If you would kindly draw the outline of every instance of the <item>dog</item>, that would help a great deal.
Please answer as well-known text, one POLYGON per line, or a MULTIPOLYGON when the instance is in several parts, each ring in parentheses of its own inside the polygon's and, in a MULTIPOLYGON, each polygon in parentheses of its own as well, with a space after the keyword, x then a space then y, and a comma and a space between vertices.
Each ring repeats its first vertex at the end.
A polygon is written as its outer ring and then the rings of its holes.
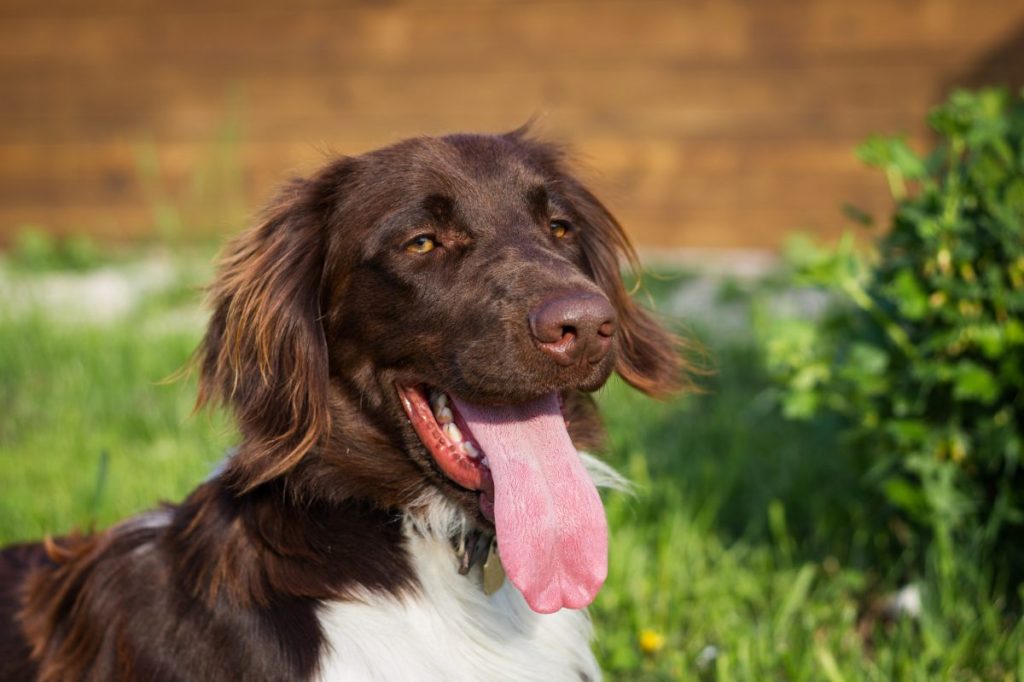
POLYGON ((11 547, 0 554, 0 680, 596 680, 601 675, 589 644, 592 628, 585 610, 606 578, 608 533, 596 483, 616 475, 586 452, 600 447, 603 431, 591 394, 615 371, 634 388, 659 398, 681 389, 685 370, 673 335, 630 298, 619 273, 622 263, 637 261, 618 221, 569 170, 566 151, 521 129, 505 134, 414 138, 360 156, 336 158, 312 176, 288 184, 256 225, 228 244, 208 293, 212 318, 193 362, 199 374, 199 405, 225 404, 235 415, 241 441, 222 467, 179 505, 166 505, 101 532, 11 547))

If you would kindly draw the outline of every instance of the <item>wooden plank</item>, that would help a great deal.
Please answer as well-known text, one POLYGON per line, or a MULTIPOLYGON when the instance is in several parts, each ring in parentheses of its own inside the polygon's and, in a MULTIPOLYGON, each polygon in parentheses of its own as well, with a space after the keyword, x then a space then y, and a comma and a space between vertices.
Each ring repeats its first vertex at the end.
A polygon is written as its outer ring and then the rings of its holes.
MULTIPOLYGON (((668 213, 658 210, 618 210, 617 214, 635 243, 648 246, 679 247, 777 248, 783 236, 802 229, 824 238, 833 238, 849 225, 837 210, 811 207, 805 212, 795 216, 792 209, 771 205, 757 207, 756 220, 749 215, 719 206, 695 206, 668 213)), ((19 229, 31 226, 44 227, 54 235, 87 234, 101 240, 127 241, 162 237, 154 227, 152 213, 140 207, 116 206, 97 206, 86 214, 80 206, 72 209, 57 207, 47 208, 41 213, 34 207, 30 210, 18 207, 0 206, 0 244, 11 244, 19 229)), ((242 229, 243 221, 238 224, 207 226, 204 233, 225 238, 242 229)), ((875 214, 884 214, 888 205, 885 200, 875 200, 875 214)))
MULTIPOLYGON (((162 181, 180 185, 189 183, 190 176, 246 170, 244 177, 274 180, 309 171, 323 163, 332 155, 312 146, 283 141, 260 144, 248 142, 227 150, 210 149, 190 143, 168 143, 151 146, 113 145, 86 143, 51 145, 44 154, 32 143, 0 145, 0 196, 14 201, 37 185, 69 184, 66 196, 52 187, 48 197, 101 195, 112 197, 128 187, 162 181)), ((595 137, 577 142, 572 155, 586 175, 608 178, 614 183, 631 182, 659 185, 708 177, 716 184, 724 177, 838 177, 863 171, 854 154, 855 140, 778 139, 774 140, 698 140, 667 138, 629 139, 595 137)))
POLYGON ((603 73, 573 72, 550 74, 545 78, 526 72, 494 73, 492 82, 481 86, 473 74, 438 74, 423 80, 390 74, 360 74, 344 78, 328 76, 283 77, 271 76, 235 80, 230 88, 220 80, 174 72, 128 75, 120 79, 89 82, 61 79, 46 82, 14 80, 7 84, 9 102, 0 112, 0 141, 35 140, 111 139, 142 129, 160 138, 195 139, 219 121, 235 116, 245 135, 257 140, 286 136, 317 141, 353 130, 377 139, 391 133, 428 133, 464 129, 500 130, 515 127, 535 113, 543 113, 572 130, 618 130, 625 136, 686 131, 690 136, 774 136, 799 133, 812 137, 861 135, 870 130, 908 128, 937 96, 933 64, 911 63, 882 70, 872 65, 850 65, 832 68, 811 64, 801 68, 757 65, 746 69, 613 69, 603 73))
POLYGON ((0 112, 0 241, 26 221, 64 231, 86 228, 105 235, 151 231, 154 202, 177 202, 189 216, 235 202, 259 205, 289 169, 308 170, 330 149, 357 153, 410 135, 458 130, 506 130, 539 113, 547 136, 572 141, 593 170, 594 184, 647 244, 776 245, 782 231, 803 223, 834 231, 842 201, 879 206, 887 200, 878 175, 860 168, 850 150, 869 132, 906 132, 924 140, 923 114, 948 85, 1014 43, 1024 16, 1024 4, 1007 0, 863 0, 790 0, 782 4, 746 0, 502 2, 398 0, 384 4, 304 0, 284 6, 268 0, 218 2, 102 0, 86 5, 68 0, 37 3, 0 1, 0 76, 5 86, 0 112), (139 159, 159 151, 159 178, 139 159))
POLYGON ((1024 14, 1024 7, 1012 0, 932 0, 849 2, 838 0, 807 0, 776 3, 749 1, 684 2, 595 0, 588 2, 412 2, 340 4, 220 3, 134 3, 122 5, 108 0, 89 4, 86 13, 48 1, 4 12, 0 53, 75 66, 74 55, 89 53, 109 60, 127 52, 145 63, 173 53, 187 59, 183 67, 224 59, 263 68, 283 61, 323 67, 358 58, 363 66, 428 59, 427 68, 465 63, 468 55, 489 54, 488 62, 526 59, 536 65, 580 60, 612 63, 631 58, 672 57, 746 59, 754 54, 799 55, 813 58, 851 52, 929 50, 962 51, 1006 39, 1024 14))
MULTIPOLYGON (((676 239, 673 235, 698 235, 705 240, 715 233, 714 243, 742 239, 751 223, 779 232, 803 224, 831 225, 837 221, 841 203, 867 204, 884 195, 884 186, 878 173, 861 168, 852 153, 853 141, 765 140, 752 142, 655 139, 631 142, 613 138, 599 138, 579 144, 583 177, 624 216, 654 216, 641 222, 638 234, 645 243, 676 239), (683 229, 701 216, 717 215, 714 230, 683 229), (777 214, 790 216, 772 223, 777 214)), ((283 143, 242 145, 238 151, 239 167, 247 169, 239 185, 230 183, 195 191, 197 174, 211 175, 210 168, 203 169, 204 157, 193 145, 182 143, 157 147, 161 170, 159 181, 141 178, 135 150, 125 145, 112 154, 96 153, 105 146, 85 144, 52 146, 48 155, 38 155, 30 144, 0 146, 0 225, 7 234, 22 224, 50 225, 53 220, 81 226, 104 222, 108 208, 117 207, 140 222, 133 223, 120 219, 114 222, 129 233, 145 234, 151 227, 154 203, 161 202, 188 216, 200 200, 214 207, 236 201, 251 209, 267 201, 284 177, 312 170, 325 160, 320 150, 283 143)))

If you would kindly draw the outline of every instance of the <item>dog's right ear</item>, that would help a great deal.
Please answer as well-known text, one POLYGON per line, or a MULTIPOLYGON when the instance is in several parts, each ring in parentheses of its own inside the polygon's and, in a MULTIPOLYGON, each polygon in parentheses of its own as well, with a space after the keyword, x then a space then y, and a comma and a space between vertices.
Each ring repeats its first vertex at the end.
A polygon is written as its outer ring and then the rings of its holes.
POLYGON ((239 450, 227 467, 228 478, 237 489, 246 490, 288 471, 327 435, 331 423, 328 407, 328 355, 321 306, 328 222, 347 173, 344 160, 331 165, 312 179, 293 181, 270 206, 260 222, 230 242, 222 256, 208 297, 213 313, 196 358, 200 368, 199 406, 218 401, 233 409, 243 438, 239 450))

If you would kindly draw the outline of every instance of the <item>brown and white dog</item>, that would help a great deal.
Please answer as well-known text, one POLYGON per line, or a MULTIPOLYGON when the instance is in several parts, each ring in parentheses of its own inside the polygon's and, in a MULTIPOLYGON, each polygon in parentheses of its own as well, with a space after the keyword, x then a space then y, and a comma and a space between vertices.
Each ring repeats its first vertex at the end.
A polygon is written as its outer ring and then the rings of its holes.
POLYGON ((593 478, 615 479, 609 469, 578 450, 597 448, 603 433, 590 395, 615 371, 645 394, 668 395, 681 386, 681 365, 672 337, 631 301, 620 278, 620 261, 635 257, 616 219, 566 168, 563 152, 518 130, 503 136, 463 135, 408 140, 358 157, 336 159, 311 178, 291 183, 269 208, 262 222, 230 243, 211 289, 212 317, 198 353, 201 404, 222 400, 235 413, 242 441, 222 469, 181 503, 141 515, 101 533, 9 548, 0 555, 0 680, 594 680, 600 673, 589 647, 590 627, 585 610, 606 578, 608 529, 593 478))

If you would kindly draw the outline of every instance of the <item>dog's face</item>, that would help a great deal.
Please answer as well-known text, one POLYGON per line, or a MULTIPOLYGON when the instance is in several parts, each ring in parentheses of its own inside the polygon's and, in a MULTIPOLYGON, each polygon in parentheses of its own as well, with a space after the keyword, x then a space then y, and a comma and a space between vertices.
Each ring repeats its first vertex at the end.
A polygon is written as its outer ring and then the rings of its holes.
POLYGON ((492 404, 521 403, 548 392, 570 389, 593 390, 605 382, 614 365, 615 310, 588 267, 580 233, 584 223, 555 169, 517 140, 500 137, 461 136, 437 140, 414 140, 366 156, 356 161, 351 171, 366 190, 341 202, 339 215, 356 219, 332 231, 327 268, 331 289, 325 302, 333 365, 346 368, 362 362, 396 370, 402 382, 422 381, 478 403, 492 404), (565 318, 555 331, 555 318, 565 318))
POLYGON ((671 338, 628 298, 619 275, 620 259, 632 253, 619 225, 594 196, 565 170, 560 151, 517 132, 502 136, 465 135, 417 139, 329 165, 313 178, 295 183, 271 209, 264 223, 238 238, 229 249, 212 290, 214 313, 202 350, 202 398, 221 397, 235 409, 244 440, 228 471, 242 490, 288 473, 310 494, 365 499, 384 506, 408 509, 440 493, 482 527, 494 526, 507 574, 538 612, 583 606, 593 598, 605 575, 606 531, 600 501, 582 466, 572 439, 586 439, 593 410, 581 393, 599 388, 614 370, 647 394, 667 394, 678 387, 680 366, 671 338))

